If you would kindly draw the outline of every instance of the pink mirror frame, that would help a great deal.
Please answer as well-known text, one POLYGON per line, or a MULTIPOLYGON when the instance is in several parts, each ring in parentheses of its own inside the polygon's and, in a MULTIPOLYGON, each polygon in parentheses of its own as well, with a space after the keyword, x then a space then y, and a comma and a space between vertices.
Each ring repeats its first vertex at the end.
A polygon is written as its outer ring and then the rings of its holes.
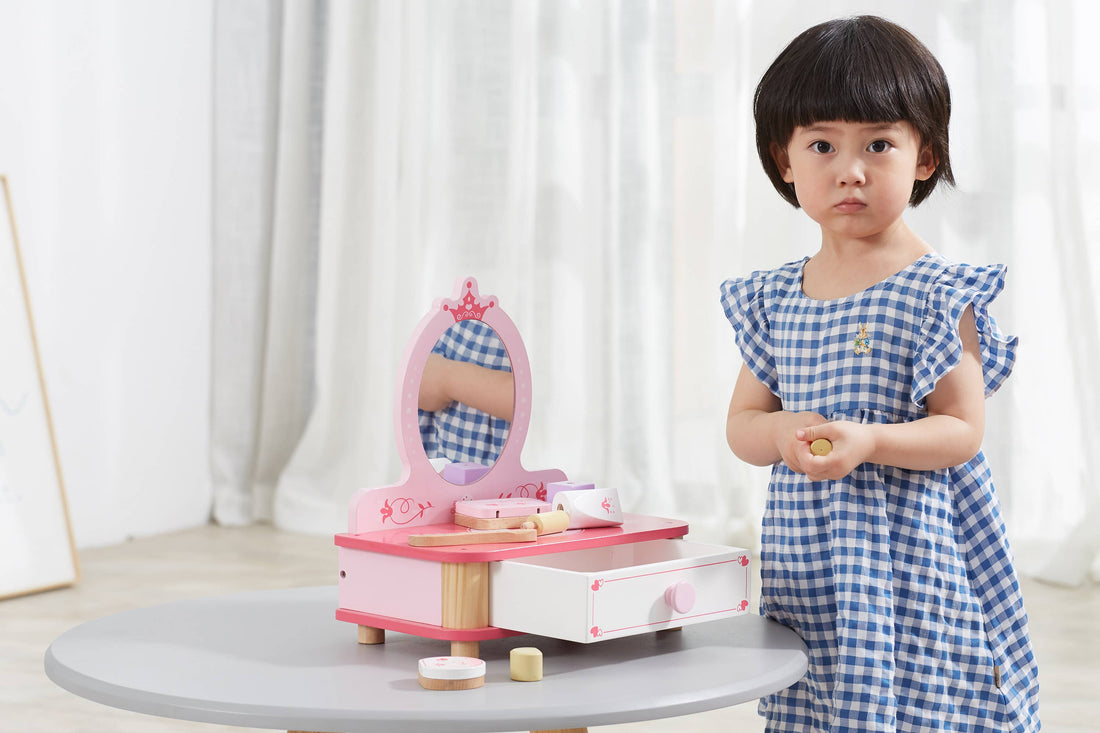
POLYGON ((419 323, 408 343, 402 360, 394 403, 394 423, 396 440, 403 467, 398 483, 380 488, 359 489, 352 497, 349 508, 349 533, 356 534, 387 529, 452 522, 454 502, 459 500, 513 497, 546 498, 546 484, 567 479, 561 470, 526 471, 521 464, 521 454, 530 422, 531 410, 531 385, 529 361, 518 329, 493 295, 480 295, 475 277, 464 277, 457 280, 453 297, 437 299, 429 312, 419 323), (417 405, 421 378, 429 355, 439 337, 455 322, 473 318, 494 329, 507 351, 515 385, 514 410, 508 438, 498 459, 489 471, 475 483, 463 486, 449 483, 432 467, 421 442, 417 405))

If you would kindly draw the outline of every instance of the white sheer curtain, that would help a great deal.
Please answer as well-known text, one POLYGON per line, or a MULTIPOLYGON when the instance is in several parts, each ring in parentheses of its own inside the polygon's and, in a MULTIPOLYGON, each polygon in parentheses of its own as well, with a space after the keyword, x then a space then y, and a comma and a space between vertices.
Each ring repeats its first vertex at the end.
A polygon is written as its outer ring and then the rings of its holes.
MULTIPOLYGON (((89 548, 194 526, 208 520, 211 500, 208 469, 210 320, 211 44, 212 2, 40 0, 32 3, 0 0, 0 170, 8 179, 63 482, 77 547, 89 548)), ((0 398, 13 405, 12 384, 0 378, 0 398)), ((0 345, 0 360, 11 359, 11 343, 0 345)), ((0 557, 0 574, 7 572, 8 557, 0 557)), ((13 516, 4 504, 5 530, 13 516)))
POLYGON ((980 2, 913 5, 881 2, 519 2, 471 0, 444 3, 381 1, 366 3, 219 3, 216 9, 214 427, 215 517, 230 524, 271 518, 280 526, 317 533, 343 529, 348 498, 360 486, 385 484, 398 476, 391 415, 394 375, 405 341, 433 298, 450 293, 454 279, 471 273, 513 315, 531 356, 535 404, 524 462, 619 488, 628 509, 685 518, 697 538, 754 543, 767 472, 742 466, 724 446, 724 417, 739 359, 716 297, 723 278, 794 259, 816 248, 815 226, 778 199, 760 170, 752 144, 751 95, 757 79, 780 48, 802 29, 825 18, 864 12, 883 14, 911 29, 937 53, 953 84, 952 158, 960 185, 911 213, 913 227, 951 258, 1011 265, 1009 288, 994 314, 1023 340, 1016 376, 991 402, 987 442, 1020 565, 1027 572, 1063 582, 1083 581, 1097 553, 1096 407, 1090 367, 1097 362, 1097 229, 1097 104, 1095 11, 1088 2, 980 2))

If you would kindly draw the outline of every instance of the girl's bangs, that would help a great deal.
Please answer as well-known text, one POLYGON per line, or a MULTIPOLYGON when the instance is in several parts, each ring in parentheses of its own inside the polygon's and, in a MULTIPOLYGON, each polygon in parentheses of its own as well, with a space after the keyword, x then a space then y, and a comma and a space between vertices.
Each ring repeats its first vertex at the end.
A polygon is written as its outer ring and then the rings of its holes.
POLYGON ((795 127, 835 120, 866 123, 891 123, 903 119, 913 119, 913 107, 902 91, 906 84, 892 69, 866 63, 842 68, 837 68, 808 73, 797 79, 795 88, 787 98, 790 109, 779 117, 794 123, 795 127))

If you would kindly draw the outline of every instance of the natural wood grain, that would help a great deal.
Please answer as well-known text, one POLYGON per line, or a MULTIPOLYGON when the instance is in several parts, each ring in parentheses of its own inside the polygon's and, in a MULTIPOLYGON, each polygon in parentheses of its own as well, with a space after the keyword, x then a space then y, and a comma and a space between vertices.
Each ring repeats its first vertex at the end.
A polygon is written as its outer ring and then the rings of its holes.
POLYGON ((528 516, 527 520, 534 524, 539 536, 563 532, 569 528, 570 517, 567 511, 561 510, 528 516))
POLYGON ((362 625, 358 625, 358 644, 373 645, 385 643, 385 630, 383 629, 362 625))
POLYGON ((522 516, 487 518, 475 517, 455 512, 453 524, 478 530, 509 529, 514 529, 519 528, 529 518, 522 516))
POLYGON ((460 656, 478 658, 480 657, 480 641, 450 641, 450 656, 460 656))
POLYGON ((476 562, 474 563, 441 563, 442 595, 442 626, 446 628, 458 629, 481 628, 489 625, 489 577, 488 562, 476 562))
POLYGON ((430 547, 515 542, 533 542, 537 540, 537 531, 533 529, 502 529, 496 530, 459 532, 453 533, 421 534, 409 535, 408 545, 418 547, 430 547))
MULTIPOLYGON (((441 563, 442 601, 442 627, 455 629, 481 628, 488 626, 489 610, 489 571, 487 561, 473 563, 441 563)), ((479 641, 451 641, 451 656, 479 657, 479 641)))
POLYGON ((468 679, 436 679, 430 678, 418 673, 418 680, 421 686, 430 690, 464 690, 477 688, 483 686, 485 680, 484 676, 468 679))

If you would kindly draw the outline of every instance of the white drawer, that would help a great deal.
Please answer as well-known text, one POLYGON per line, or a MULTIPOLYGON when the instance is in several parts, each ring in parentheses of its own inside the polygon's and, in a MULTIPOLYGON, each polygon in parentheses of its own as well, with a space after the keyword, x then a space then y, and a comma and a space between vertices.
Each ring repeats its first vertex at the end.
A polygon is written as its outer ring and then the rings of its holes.
POLYGON ((745 549, 675 540, 658 540, 575 551, 490 563, 490 602, 489 623, 494 627, 585 643, 676 627, 745 613, 748 608, 749 578, 749 552, 745 549))

